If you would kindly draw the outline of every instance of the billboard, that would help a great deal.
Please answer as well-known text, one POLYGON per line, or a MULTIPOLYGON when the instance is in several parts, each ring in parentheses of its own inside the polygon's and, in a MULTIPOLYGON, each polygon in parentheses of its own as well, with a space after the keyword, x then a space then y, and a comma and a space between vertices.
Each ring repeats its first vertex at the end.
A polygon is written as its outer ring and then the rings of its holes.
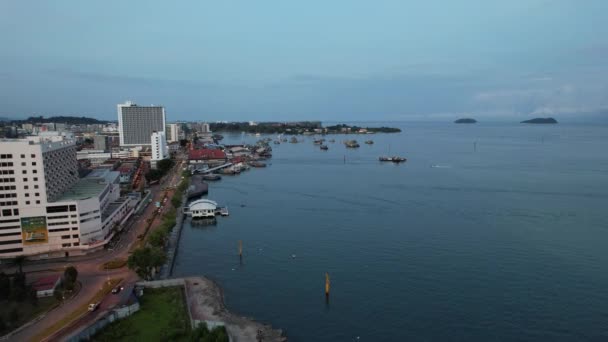
POLYGON ((43 243, 48 243, 48 236, 47 225, 45 216, 38 216, 36 217, 25 217, 21 218, 21 224, 23 244, 28 245, 43 243))

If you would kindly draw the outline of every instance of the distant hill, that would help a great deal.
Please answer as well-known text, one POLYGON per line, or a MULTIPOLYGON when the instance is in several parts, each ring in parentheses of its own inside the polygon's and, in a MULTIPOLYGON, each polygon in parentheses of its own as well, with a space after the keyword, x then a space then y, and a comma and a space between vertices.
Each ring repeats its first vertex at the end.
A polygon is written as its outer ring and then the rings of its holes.
POLYGON ((13 121, 13 119, 8 118, 4 117, 0 117, 0 121, 13 121))
POLYGON ((522 121, 521 122, 521 123, 538 124, 555 124, 559 123, 553 118, 533 118, 533 119, 522 121))
POLYGON ((454 121, 454 123, 461 124, 468 124, 477 123, 477 121, 475 119, 471 118, 462 118, 454 121))
POLYGON ((41 117, 30 117, 24 120, 18 120, 18 122, 23 123, 41 124, 42 123, 62 123, 71 125, 86 124, 105 124, 109 122, 86 117, 82 116, 83 117, 67 116, 61 116, 45 117, 39 116, 41 117))

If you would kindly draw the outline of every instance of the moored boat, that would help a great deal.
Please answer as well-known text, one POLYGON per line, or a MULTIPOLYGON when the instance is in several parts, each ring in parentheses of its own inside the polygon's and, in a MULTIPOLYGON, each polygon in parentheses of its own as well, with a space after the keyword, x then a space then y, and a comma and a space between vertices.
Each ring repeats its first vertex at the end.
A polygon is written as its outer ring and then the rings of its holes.
POLYGON ((390 162, 397 163, 406 162, 407 159, 402 157, 394 156, 390 157, 382 156, 380 158, 379 156, 379 161, 384 162, 390 162))
POLYGON ((320 145, 320 149, 323 150, 328 150, 328 146, 326 145, 322 145, 324 144, 320 145))

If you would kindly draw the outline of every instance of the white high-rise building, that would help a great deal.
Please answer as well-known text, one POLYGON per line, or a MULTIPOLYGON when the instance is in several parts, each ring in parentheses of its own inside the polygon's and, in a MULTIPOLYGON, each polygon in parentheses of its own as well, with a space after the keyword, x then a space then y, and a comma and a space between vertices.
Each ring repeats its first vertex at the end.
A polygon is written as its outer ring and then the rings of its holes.
POLYGON ((155 167, 156 162, 165 159, 169 158, 167 143, 164 132, 155 132, 151 134, 152 150, 152 156, 151 160, 152 162, 152 166, 155 167))
POLYGON ((164 107, 160 106, 139 106, 129 101, 124 104, 117 104, 119 126, 120 146, 136 146, 151 145, 151 134, 154 132, 165 132, 166 124, 164 107))
POLYGON ((0 139, 0 258, 13 258, 19 255, 43 258, 65 256, 69 254, 82 254, 101 248, 108 241, 115 223, 125 217, 130 209, 131 201, 126 199, 120 199, 119 173, 106 170, 95 171, 86 177, 79 180, 75 141, 67 136, 47 134, 23 139, 0 139))
POLYGON ((170 142, 175 142, 179 141, 181 133, 181 124, 171 123, 173 124, 167 124, 166 129, 166 134, 167 142, 172 143, 170 142))

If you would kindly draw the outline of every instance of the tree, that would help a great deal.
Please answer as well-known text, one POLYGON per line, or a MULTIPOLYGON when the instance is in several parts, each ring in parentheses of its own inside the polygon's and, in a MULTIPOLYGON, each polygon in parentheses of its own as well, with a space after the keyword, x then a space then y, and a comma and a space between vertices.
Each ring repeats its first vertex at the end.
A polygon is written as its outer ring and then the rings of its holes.
POLYGON ((11 324, 11 325, 15 325, 18 321, 20 317, 19 313, 16 307, 15 307, 10 311, 8 319, 11 324))
POLYGON ((167 230, 163 228, 159 229, 156 230, 151 233, 148 239, 148 241, 152 246, 157 247, 164 247, 166 240, 167 230))
POLYGON ((23 273, 23 272, 22 268, 24 263, 26 259, 26 257, 22 255, 20 255, 16 257, 15 256, 14 263, 18 268, 19 269, 19 273, 23 273))
POLYGON ((75 283, 78 275, 78 273, 77 269, 73 266, 70 266, 66 268, 64 272, 64 280, 68 281, 72 283, 75 283))
POLYGON ((166 255, 162 250, 158 248, 148 247, 139 248, 134 251, 128 259, 128 267, 133 270, 141 277, 146 280, 150 280, 152 276, 152 272, 156 269, 164 264, 166 260, 166 255))
POLYGON ((174 163, 174 161, 170 159, 165 159, 158 161, 156 165, 157 169, 161 171, 163 174, 163 175, 167 173, 173 167, 174 163))
POLYGON ((0 300, 4 300, 8 299, 11 291, 11 287, 10 278, 8 275, 1 271, 0 276, 0 300))
POLYGON ((26 298, 27 294, 26 277, 24 273, 18 273, 18 272, 13 275, 13 280, 10 295, 10 299, 15 300, 21 302, 26 298))
POLYGON ((181 139, 179 142, 181 147, 186 147, 188 143, 188 140, 184 139, 181 139))

